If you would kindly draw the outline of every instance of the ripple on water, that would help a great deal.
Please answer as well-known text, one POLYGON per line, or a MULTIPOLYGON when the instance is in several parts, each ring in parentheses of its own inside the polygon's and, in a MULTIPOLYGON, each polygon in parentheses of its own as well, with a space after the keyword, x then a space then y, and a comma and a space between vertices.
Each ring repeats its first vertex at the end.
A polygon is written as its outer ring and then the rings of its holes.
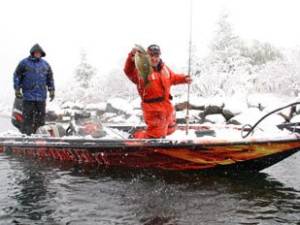
POLYGON ((293 182, 285 182, 285 174, 275 172, 279 169, 289 171, 288 167, 292 167, 296 162, 292 160, 287 163, 281 162, 275 169, 254 175, 229 176, 204 174, 195 176, 183 175, 163 175, 150 172, 135 172, 123 170, 91 170, 81 167, 53 162, 41 162, 34 160, 4 156, 0 156, 0 224, 68 224, 72 225, 99 224, 141 224, 145 225, 170 224, 223 224, 297 224, 300 220, 300 189, 298 185, 300 181, 299 171, 294 171, 294 175, 289 175, 293 182))

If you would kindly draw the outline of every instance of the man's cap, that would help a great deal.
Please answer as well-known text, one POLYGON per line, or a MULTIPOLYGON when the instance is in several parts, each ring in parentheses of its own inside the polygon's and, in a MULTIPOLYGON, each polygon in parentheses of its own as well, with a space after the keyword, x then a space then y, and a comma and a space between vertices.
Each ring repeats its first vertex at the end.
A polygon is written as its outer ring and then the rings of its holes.
POLYGON ((158 45, 154 44, 153 44, 149 46, 148 46, 147 50, 150 55, 154 55, 159 56, 161 53, 160 47, 158 45))

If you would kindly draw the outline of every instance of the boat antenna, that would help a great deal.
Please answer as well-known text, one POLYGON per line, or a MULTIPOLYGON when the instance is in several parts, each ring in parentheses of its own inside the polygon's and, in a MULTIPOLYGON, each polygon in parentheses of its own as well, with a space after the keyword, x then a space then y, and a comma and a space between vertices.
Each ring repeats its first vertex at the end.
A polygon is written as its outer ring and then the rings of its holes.
MULTIPOLYGON (((192 51, 192 31, 193 13, 193 0, 190 0, 190 24, 189 43, 189 49, 188 68, 188 74, 190 77, 191 73, 191 69, 192 51)), ((187 95, 186 112, 186 135, 188 135, 189 123, 189 111, 190 89, 190 83, 188 83, 187 90, 187 95)))
POLYGON ((249 133, 252 133, 256 126, 262 121, 269 116, 274 113, 282 110, 286 108, 292 107, 300 104, 300 102, 295 102, 290 104, 289 104, 285 106, 278 108, 268 113, 261 118, 252 126, 249 124, 247 124, 242 127, 241 134, 242 138, 245 138, 251 134, 249 133), (249 131, 245 134, 244 135, 244 131, 249 131))

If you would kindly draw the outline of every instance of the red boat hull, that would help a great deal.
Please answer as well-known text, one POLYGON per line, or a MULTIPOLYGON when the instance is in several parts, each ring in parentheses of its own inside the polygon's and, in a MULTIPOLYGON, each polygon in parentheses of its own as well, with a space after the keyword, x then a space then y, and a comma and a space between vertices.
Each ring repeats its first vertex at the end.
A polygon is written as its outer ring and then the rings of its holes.
POLYGON ((244 171, 259 171, 270 166, 295 153, 300 149, 300 141, 298 138, 273 141, 268 141, 228 142, 221 141, 217 142, 185 141, 157 140, 89 140, 82 139, 72 140, 54 139, 17 138, 12 140, 3 139, 0 143, 0 151, 10 154, 33 157, 38 159, 49 160, 56 160, 64 162, 73 162, 81 164, 88 164, 93 166, 112 167, 119 167, 141 169, 155 169, 171 171, 193 171, 214 170, 231 171, 229 170, 244 171))

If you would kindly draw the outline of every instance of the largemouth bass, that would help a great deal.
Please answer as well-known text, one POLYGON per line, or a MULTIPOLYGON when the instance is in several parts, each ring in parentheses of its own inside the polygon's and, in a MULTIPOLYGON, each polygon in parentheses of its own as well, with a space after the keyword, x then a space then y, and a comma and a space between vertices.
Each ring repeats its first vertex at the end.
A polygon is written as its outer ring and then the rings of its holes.
POLYGON ((135 45, 135 48, 138 50, 135 55, 134 62, 135 60, 135 65, 138 71, 139 77, 140 75, 143 79, 146 86, 149 83, 148 76, 153 72, 151 64, 151 60, 149 55, 145 49, 141 46, 139 45, 135 45))

